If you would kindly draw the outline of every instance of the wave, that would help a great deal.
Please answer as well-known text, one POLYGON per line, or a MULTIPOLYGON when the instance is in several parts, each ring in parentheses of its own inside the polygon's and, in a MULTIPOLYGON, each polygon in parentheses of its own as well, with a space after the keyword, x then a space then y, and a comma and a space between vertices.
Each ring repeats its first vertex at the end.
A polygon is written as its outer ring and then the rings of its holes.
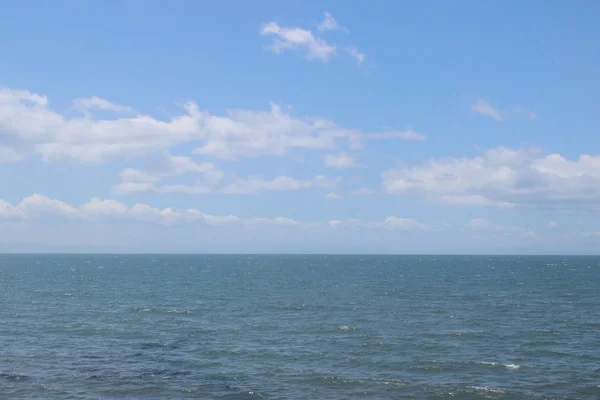
POLYGON ((180 309, 172 309, 164 307, 135 307, 134 310, 139 313, 143 312, 146 313, 157 313, 178 314, 192 314, 194 310, 180 309))
POLYGON ((480 362, 476 362, 475 364, 491 366, 503 367, 510 370, 517 370, 521 368, 521 366, 516 364, 510 363, 504 363, 494 362, 482 361, 480 362))

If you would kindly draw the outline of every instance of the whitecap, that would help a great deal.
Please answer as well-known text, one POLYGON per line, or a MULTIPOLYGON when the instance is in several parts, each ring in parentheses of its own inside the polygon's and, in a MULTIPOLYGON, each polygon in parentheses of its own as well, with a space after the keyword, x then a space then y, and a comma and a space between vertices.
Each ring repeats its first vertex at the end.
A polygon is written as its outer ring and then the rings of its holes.
POLYGON ((521 366, 516 364, 510 363, 504 364, 504 363, 485 361, 477 362, 477 364, 483 365, 494 366, 501 366, 507 369, 512 370, 516 370, 520 368, 521 368, 521 366))

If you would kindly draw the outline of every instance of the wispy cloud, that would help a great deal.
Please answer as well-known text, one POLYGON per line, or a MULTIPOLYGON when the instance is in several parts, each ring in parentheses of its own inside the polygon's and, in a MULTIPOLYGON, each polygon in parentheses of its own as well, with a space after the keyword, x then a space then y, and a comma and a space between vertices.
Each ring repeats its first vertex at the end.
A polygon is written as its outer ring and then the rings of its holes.
POLYGON ((133 113, 134 111, 131 107, 123 106, 95 96, 87 98, 82 98, 75 100, 74 104, 76 108, 80 109, 85 111, 95 109, 115 112, 116 113, 133 113))
POLYGON ((350 32, 348 28, 339 24, 336 20, 329 12, 325 12, 324 15, 324 20, 319 24, 318 29, 319 31, 323 31, 334 30, 341 31, 346 33, 350 32))
POLYGON ((539 118, 536 113, 523 107, 517 106, 510 109, 502 110, 491 105, 487 100, 480 99, 471 104, 471 110, 478 114, 490 117, 498 121, 504 121, 511 118, 518 117, 525 117, 534 120, 539 118))
MULTIPOLYGON (((261 28, 260 33, 263 36, 268 36, 273 37, 272 43, 268 47, 269 50, 277 54, 281 54, 287 50, 295 50, 304 54, 306 59, 327 62, 337 53, 338 45, 328 43, 318 34, 324 34, 328 31, 340 31, 349 34, 350 30, 346 27, 338 23, 334 17, 328 12, 324 12, 324 20, 318 25, 316 33, 307 28, 281 26, 278 22, 273 21, 265 23, 261 28)), ((359 65, 365 61, 366 55, 355 46, 340 46, 341 49, 353 57, 359 65)))
MULTIPOLYGON (((204 224, 217 227, 234 225, 252 227, 266 227, 272 226, 331 229, 347 228, 380 229, 405 231, 430 230, 430 226, 415 219, 395 216, 389 216, 382 221, 363 221, 358 219, 336 220, 329 220, 318 222, 304 222, 286 217, 254 217, 244 218, 232 214, 226 215, 213 215, 194 208, 186 209, 178 209, 170 207, 158 208, 142 203, 135 203, 132 207, 115 200, 94 198, 83 204, 77 206, 39 194, 34 194, 23 199, 20 203, 14 206, 4 200, 0 199, 0 220, 35 220, 49 217, 83 221, 90 223, 101 223, 108 220, 124 220, 156 223, 164 225, 187 224, 204 224)), ((335 199, 337 195, 332 195, 328 199, 335 199)))
POLYGON ((397 138, 405 140, 423 141, 427 140, 427 136, 416 132, 414 130, 410 129, 404 131, 400 131, 388 129, 383 131, 383 132, 368 134, 367 138, 371 139, 380 140, 385 140, 397 138))
POLYGON ((358 166, 356 163, 354 156, 347 153, 340 153, 338 154, 330 154, 324 157, 324 161, 325 165, 329 167, 338 168, 340 169, 356 167, 358 166))
POLYGON ((336 51, 336 46, 329 45, 326 41, 317 37, 309 30, 293 27, 281 27, 275 22, 269 22, 262 27, 261 31, 261 35, 266 36, 276 36, 269 49, 278 54, 290 49, 298 49, 304 51, 308 60, 317 59, 326 63, 336 51))
POLYGON ((354 57, 359 65, 363 63, 366 57, 365 53, 360 52, 358 48, 356 47, 347 47, 346 50, 352 57, 354 57))
POLYGON ((492 106, 485 100, 479 99, 475 103, 471 104, 471 110, 479 114, 491 117, 499 121, 505 120, 502 116, 500 111, 492 106))
POLYGON ((357 190, 351 192, 352 195, 367 196, 375 195, 377 193, 375 190, 368 188, 361 188, 357 190))

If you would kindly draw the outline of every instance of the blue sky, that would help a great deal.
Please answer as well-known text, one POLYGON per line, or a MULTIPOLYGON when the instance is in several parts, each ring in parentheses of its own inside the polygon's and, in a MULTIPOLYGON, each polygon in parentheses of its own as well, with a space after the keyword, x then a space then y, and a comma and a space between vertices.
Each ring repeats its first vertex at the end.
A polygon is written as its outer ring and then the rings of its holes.
POLYGON ((27 1, 4 4, 0 19, 0 167, 0 251, 436 253, 598 253, 600 249, 599 203, 600 199, 599 106, 600 29, 595 18, 600 11, 598 2, 379 2, 285 2, 107 1, 103 2, 27 1))

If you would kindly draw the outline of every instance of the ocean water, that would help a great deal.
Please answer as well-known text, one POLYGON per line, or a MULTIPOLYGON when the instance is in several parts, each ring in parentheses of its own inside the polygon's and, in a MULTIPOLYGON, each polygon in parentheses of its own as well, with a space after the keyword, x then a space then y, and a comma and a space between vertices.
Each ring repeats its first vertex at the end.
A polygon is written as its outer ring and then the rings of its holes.
POLYGON ((0 255, 0 399, 488 399, 600 399, 600 257, 409 256, 107 255, 0 255))

